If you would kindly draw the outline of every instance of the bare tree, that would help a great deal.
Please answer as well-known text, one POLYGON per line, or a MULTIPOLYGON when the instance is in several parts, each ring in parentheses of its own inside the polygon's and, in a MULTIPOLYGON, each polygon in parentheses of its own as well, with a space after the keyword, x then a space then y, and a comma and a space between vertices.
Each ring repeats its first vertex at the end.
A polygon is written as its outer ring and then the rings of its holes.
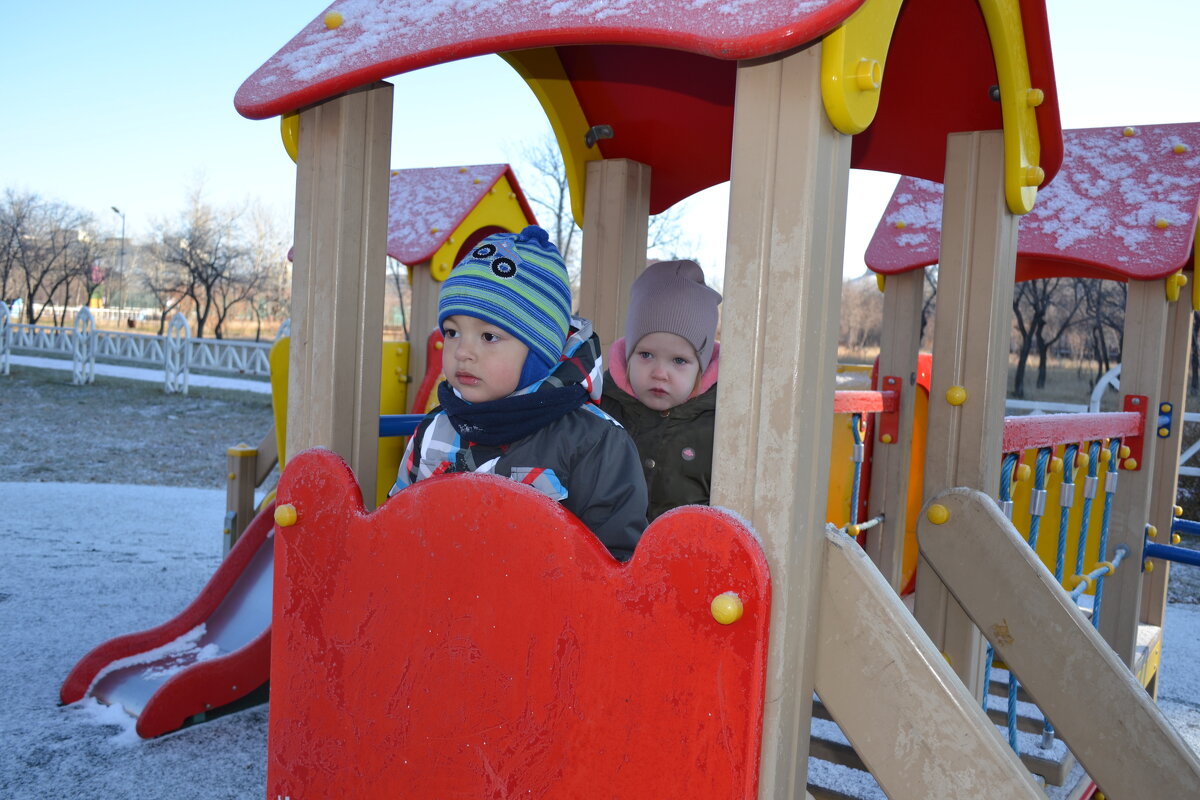
POLYGON ((521 183, 524 194, 560 252, 574 281, 577 281, 579 258, 576 249, 582 233, 572 213, 570 190, 565 166, 555 138, 550 135, 535 143, 525 145, 519 156, 523 168, 522 174, 533 178, 523 178, 521 183))
POLYGON ((1013 394, 1020 399, 1025 396, 1025 377, 1028 358, 1035 346, 1039 357, 1039 363, 1036 385, 1039 389, 1045 387, 1050 348, 1060 340, 1071 326, 1075 324, 1083 306, 1077 281, 1061 278, 1045 278, 1019 282, 1016 287, 1012 303, 1019 340, 1017 365, 1015 370, 1013 394))
POLYGON ((81 211, 63 203, 44 201, 35 194, 8 191, 6 195, 0 233, 0 264, 4 271, 4 287, 6 294, 11 290, 23 298, 26 322, 37 323, 46 309, 50 307, 55 324, 61 324, 65 318, 65 305, 71 302, 71 285, 79 280, 84 262, 89 265, 94 257, 94 250, 88 242, 94 237, 86 230, 91 218, 81 211), (64 308, 58 312, 53 310, 56 298, 64 308))
POLYGON ((924 279, 923 300, 919 333, 919 341, 925 343, 928 330, 928 323, 933 319, 936 306, 936 300, 938 285, 938 265, 935 264, 924 269, 924 279))
POLYGON ((204 202, 198 189, 189 195, 188 207, 174 226, 160 225, 157 246, 159 259, 166 265, 178 268, 180 281, 174 283, 191 303, 196 322, 196 337, 203 337, 211 319, 214 323, 214 336, 222 338, 222 326, 230 308, 246 299, 248 292, 239 290, 239 285, 243 283, 250 255, 240 236, 239 221, 243 213, 238 210, 218 210, 204 202))
POLYGON ((406 341, 410 340, 407 309, 411 308, 411 287, 408 277, 410 268, 396 259, 387 257, 387 274, 396 292, 398 306, 401 316, 401 323, 406 341))
POLYGON ((855 280, 843 282, 841 294, 842 299, 839 338, 839 345, 852 350, 862 350, 868 348, 878 348, 881 342, 882 328, 882 294, 878 291, 873 274, 855 280))
POLYGON ((1120 282, 1080 278, 1075 280, 1078 285, 1077 291, 1084 307, 1081 323, 1088 332, 1087 349, 1096 366, 1096 380, 1100 378, 1110 369, 1114 361, 1119 361, 1123 345, 1124 312, 1127 294, 1127 286, 1120 282))

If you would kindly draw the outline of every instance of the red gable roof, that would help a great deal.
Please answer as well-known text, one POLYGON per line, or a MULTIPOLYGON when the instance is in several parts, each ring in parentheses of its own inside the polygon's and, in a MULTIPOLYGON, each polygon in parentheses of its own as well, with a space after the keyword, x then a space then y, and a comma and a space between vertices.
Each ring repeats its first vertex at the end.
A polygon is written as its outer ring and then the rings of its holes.
MULTIPOLYGON (((651 213, 658 213, 687 196, 729 178, 736 60, 773 55, 811 43, 837 27, 862 4, 860 0, 508 0, 337 0, 258 70, 238 90, 234 103, 243 115, 257 119, 285 113, 396 74, 475 55, 554 46, 589 125, 611 124, 615 135, 596 144, 604 158, 631 158, 652 167, 651 213)), ((1002 128, 1001 105, 990 98, 989 88, 998 82, 991 44, 978 4, 964 0, 907 0, 900 13, 885 66, 879 112, 873 125, 855 138, 852 166, 942 180, 946 135, 952 131, 1002 128)), ((1037 109, 1041 167, 1052 178, 1061 158, 1061 138, 1044 0, 1023 0, 1020 13, 1031 78, 1046 98, 1037 109)))
POLYGON ((426 261, 436 252, 496 183, 505 175, 527 218, 533 222, 535 217, 508 164, 474 166, 408 169, 392 171, 390 182, 387 255, 405 264, 414 265, 426 261))
MULTIPOLYGON (((1064 132, 1065 159, 1056 179, 1040 191, 1037 205, 1019 221, 1017 280, 1063 275, 1143 280, 1165 277, 1189 264, 1200 206, 1200 122, 1139 127, 1082 129, 1064 132)), ((939 255, 942 206, 942 184, 902 177, 866 251, 866 264, 877 273, 892 274, 936 264, 939 255)))

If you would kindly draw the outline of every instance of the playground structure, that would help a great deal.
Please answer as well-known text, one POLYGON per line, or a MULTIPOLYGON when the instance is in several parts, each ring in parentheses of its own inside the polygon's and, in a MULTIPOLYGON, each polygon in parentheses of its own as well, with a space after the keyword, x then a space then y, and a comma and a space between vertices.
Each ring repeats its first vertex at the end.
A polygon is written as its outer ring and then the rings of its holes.
MULTIPOLYGON (((760 747, 738 749, 737 796, 802 797, 813 688, 891 797, 1042 796, 982 710, 986 638, 1037 699, 1094 781, 1111 797, 1183 797, 1200 782, 1200 767, 1132 676, 1145 525, 1162 516, 1166 452, 1140 415, 1142 467, 1123 474, 1113 500, 1110 545, 1126 544, 1129 554, 1110 578, 1098 634, 985 493, 1002 485, 1006 343, 1017 256, 1017 216, 1034 209, 1038 186, 1053 177, 1062 154, 1044 13, 1041 3, 870 2, 760 3, 735 18, 698 17, 677 3, 648 2, 595 21, 571 4, 557 4, 552 29, 537 5, 498 2, 484 39, 444 8, 417 15, 405 4, 336 3, 244 84, 236 102, 247 117, 299 113, 297 244, 291 372, 308 376, 289 401, 287 450, 328 447, 346 459, 362 487, 375 485, 377 341, 381 217, 389 142, 391 87, 371 81, 445 60, 501 50, 537 92, 557 129, 584 224, 582 310, 611 341, 630 282, 644 263, 646 214, 728 176, 732 183, 721 380, 713 504, 739 513, 756 531, 770 574, 770 605, 746 603, 741 620, 691 626, 702 646, 737 626, 770 623, 755 661, 765 678, 762 705, 719 705, 735 728, 751 714, 760 747), (847 170, 851 164, 944 182, 939 296, 924 477, 915 621, 897 598, 911 454, 920 273, 898 273, 887 281, 880 395, 863 413, 886 413, 890 396, 901 411, 875 445, 870 506, 885 513, 866 540, 875 567, 847 537, 824 530, 841 256, 847 170), (980 562, 1008 581, 999 598, 978 575, 980 562), (942 92, 927 103, 935 74, 942 92)), ((275 623, 286 631, 275 643, 268 796, 288 793, 313 774, 359 796, 381 795, 404 785, 506 787, 545 796, 582 775, 603 783, 619 763, 657 756, 612 741, 611 752, 569 746, 591 718, 618 710, 633 729, 687 708, 687 694, 630 701, 619 686, 550 724, 487 740, 474 732, 513 729, 523 710, 471 703, 500 646, 471 628, 473 561, 456 562, 457 596, 406 653, 414 662, 457 671, 461 685, 411 683, 392 651, 353 623, 402 612, 409 593, 441 590, 441 570, 416 584, 366 580, 349 599, 357 573, 314 568, 318 564, 416 558, 425 551, 393 544, 474 538, 500 520, 522 537, 583 537, 517 488, 493 483, 477 499, 421 505, 414 528, 388 536, 391 501, 377 515, 365 515, 344 472, 323 453, 299 455, 281 481, 275 623), (457 724, 431 748, 408 728, 406 698, 417 694, 457 724), (340 699, 353 699, 353 715, 323 713, 340 699), (490 521, 483 508, 493 497, 510 511, 490 521)), ((1180 394, 1173 371, 1190 316, 1169 305, 1163 279, 1130 283, 1122 403, 1145 409, 1180 394)), ((548 546, 545 565, 506 573, 507 597, 540 596, 539 576, 606 568, 548 546)), ((664 759, 654 765, 685 797, 693 773, 718 776, 717 760, 664 759)), ((735 752, 713 730, 679 714, 679 735, 706 754, 735 752)), ((668 570, 639 572, 641 550, 630 564, 633 596, 676 591, 668 570)), ((684 675, 699 698, 707 665, 683 648, 656 668, 684 675)), ((571 646, 547 666, 566 689, 590 648, 571 646)), ((477 482, 467 477, 433 481, 425 493, 470 491, 477 482)), ((662 520, 685 528, 721 512, 683 509, 662 520)), ((718 569, 693 591, 706 605, 728 576, 718 569)), ((750 553, 755 540, 731 517, 722 534, 750 553)), ((1078 433, 1080 440, 1131 434, 1127 426, 1078 433)), ((558 632, 576 617, 569 614, 523 635, 558 632)), ((527 688, 493 680, 491 684, 511 696, 527 688)), ((657 521, 646 539, 664 542, 657 521)))

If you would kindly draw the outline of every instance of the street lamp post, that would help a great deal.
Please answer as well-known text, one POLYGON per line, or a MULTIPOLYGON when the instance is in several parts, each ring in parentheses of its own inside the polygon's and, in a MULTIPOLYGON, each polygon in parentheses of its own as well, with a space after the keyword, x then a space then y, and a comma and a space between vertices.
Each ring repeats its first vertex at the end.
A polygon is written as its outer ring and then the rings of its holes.
POLYGON ((121 293, 118 302, 118 307, 121 308, 124 304, 124 287, 125 277, 123 267, 125 244, 125 213, 116 207, 111 205, 112 210, 119 215, 122 221, 118 269, 120 279, 121 293))

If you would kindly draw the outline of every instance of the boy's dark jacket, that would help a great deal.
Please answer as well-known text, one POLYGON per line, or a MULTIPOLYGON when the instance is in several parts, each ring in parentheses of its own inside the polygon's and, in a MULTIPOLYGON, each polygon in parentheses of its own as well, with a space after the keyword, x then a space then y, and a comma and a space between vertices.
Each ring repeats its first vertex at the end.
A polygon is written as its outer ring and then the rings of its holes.
POLYGON ((435 407, 420 423, 408 445, 392 493, 431 475, 458 472, 486 472, 517 480, 543 492, 577 516, 619 560, 628 560, 646 525, 646 487, 640 476, 637 451, 623 430, 593 402, 598 397, 602 374, 599 342, 588 321, 575 318, 572 323, 580 328, 572 333, 566 347, 568 357, 550 377, 536 385, 530 395, 567 386, 581 385, 578 406, 533 432, 507 445, 484 445, 465 440, 444 406, 435 407))
POLYGON ((605 373, 601 407, 623 425, 634 440, 641 460, 649 494, 648 517, 651 521, 666 511, 679 506, 691 504, 708 505, 710 496, 719 352, 718 344, 693 396, 682 404, 664 412, 649 409, 637 399, 629 382, 625 354, 625 339, 619 339, 609 349, 609 370, 605 373))

